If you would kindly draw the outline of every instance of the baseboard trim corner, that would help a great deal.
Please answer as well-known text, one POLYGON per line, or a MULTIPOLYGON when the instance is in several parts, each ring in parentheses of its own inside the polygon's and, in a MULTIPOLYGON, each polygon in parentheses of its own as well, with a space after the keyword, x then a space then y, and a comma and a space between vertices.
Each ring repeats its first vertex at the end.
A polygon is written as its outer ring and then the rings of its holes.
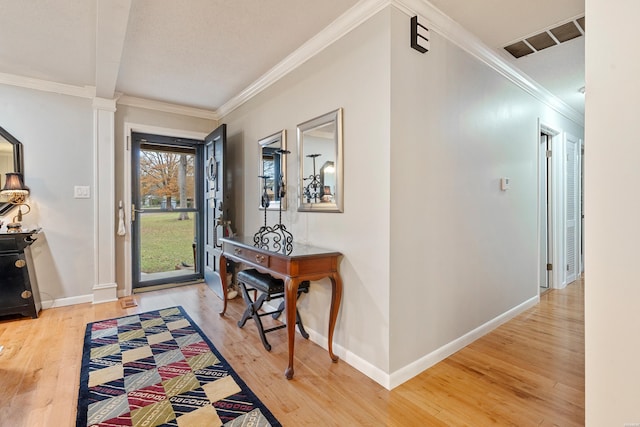
POLYGON ((389 389, 393 389, 412 378, 470 344, 521 313, 534 306, 539 302, 539 295, 536 295, 504 313, 487 322, 471 331, 413 362, 397 370, 390 375, 390 385, 389 389))

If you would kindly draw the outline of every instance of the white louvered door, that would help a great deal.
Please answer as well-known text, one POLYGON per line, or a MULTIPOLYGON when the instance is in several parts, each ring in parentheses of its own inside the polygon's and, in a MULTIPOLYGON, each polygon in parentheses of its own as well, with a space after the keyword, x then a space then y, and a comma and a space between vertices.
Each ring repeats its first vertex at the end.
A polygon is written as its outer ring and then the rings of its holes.
POLYGON ((565 189, 566 201, 566 284, 570 283, 576 279, 578 274, 580 252, 579 251, 579 191, 579 139, 567 134, 566 139, 566 166, 565 171, 566 187, 565 189))

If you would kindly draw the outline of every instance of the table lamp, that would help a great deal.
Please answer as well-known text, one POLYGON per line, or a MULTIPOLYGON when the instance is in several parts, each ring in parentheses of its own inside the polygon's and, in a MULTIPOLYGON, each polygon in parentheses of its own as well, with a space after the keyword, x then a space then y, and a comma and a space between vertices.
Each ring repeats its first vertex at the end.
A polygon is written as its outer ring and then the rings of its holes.
POLYGON ((5 185, 0 192, 0 196, 3 196, 11 204, 18 206, 18 214, 13 219, 11 223, 7 224, 7 232, 20 232, 22 217, 30 212, 30 206, 24 202, 29 194, 29 188, 24 183, 21 173, 9 172, 11 173, 6 173, 5 185), (27 210, 26 212, 22 212, 22 206, 26 206, 27 210))

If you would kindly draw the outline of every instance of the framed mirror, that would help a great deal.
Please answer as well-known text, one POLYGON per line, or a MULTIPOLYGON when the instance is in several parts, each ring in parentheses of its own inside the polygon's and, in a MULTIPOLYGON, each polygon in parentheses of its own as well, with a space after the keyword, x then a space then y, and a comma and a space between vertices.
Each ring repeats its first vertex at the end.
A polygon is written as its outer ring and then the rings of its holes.
POLYGON ((298 211, 317 212, 343 212, 343 162, 342 158, 343 144, 343 137, 342 108, 341 108, 298 125, 297 129, 299 170, 298 211))
POLYGON ((276 133, 259 140, 259 169, 258 173, 259 179, 260 209, 278 210, 279 209, 286 210, 286 194, 282 193, 286 190, 286 130, 282 130, 276 133))
MULTIPOLYGON (((0 126, 0 189, 4 186, 7 172, 24 173, 23 159, 22 152, 23 147, 21 142, 19 141, 3 128, 0 126)), ((7 202, 0 201, 0 216, 3 215, 11 209, 13 205, 7 202)))

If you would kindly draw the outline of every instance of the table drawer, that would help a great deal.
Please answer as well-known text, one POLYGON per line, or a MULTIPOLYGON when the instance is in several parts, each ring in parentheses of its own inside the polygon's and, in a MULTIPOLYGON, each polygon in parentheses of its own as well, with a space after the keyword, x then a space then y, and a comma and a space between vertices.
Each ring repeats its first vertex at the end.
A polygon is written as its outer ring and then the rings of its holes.
POLYGON ((270 256, 261 252, 235 246, 234 245, 229 253, 242 260, 251 263, 266 267, 270 267, 270 256))

